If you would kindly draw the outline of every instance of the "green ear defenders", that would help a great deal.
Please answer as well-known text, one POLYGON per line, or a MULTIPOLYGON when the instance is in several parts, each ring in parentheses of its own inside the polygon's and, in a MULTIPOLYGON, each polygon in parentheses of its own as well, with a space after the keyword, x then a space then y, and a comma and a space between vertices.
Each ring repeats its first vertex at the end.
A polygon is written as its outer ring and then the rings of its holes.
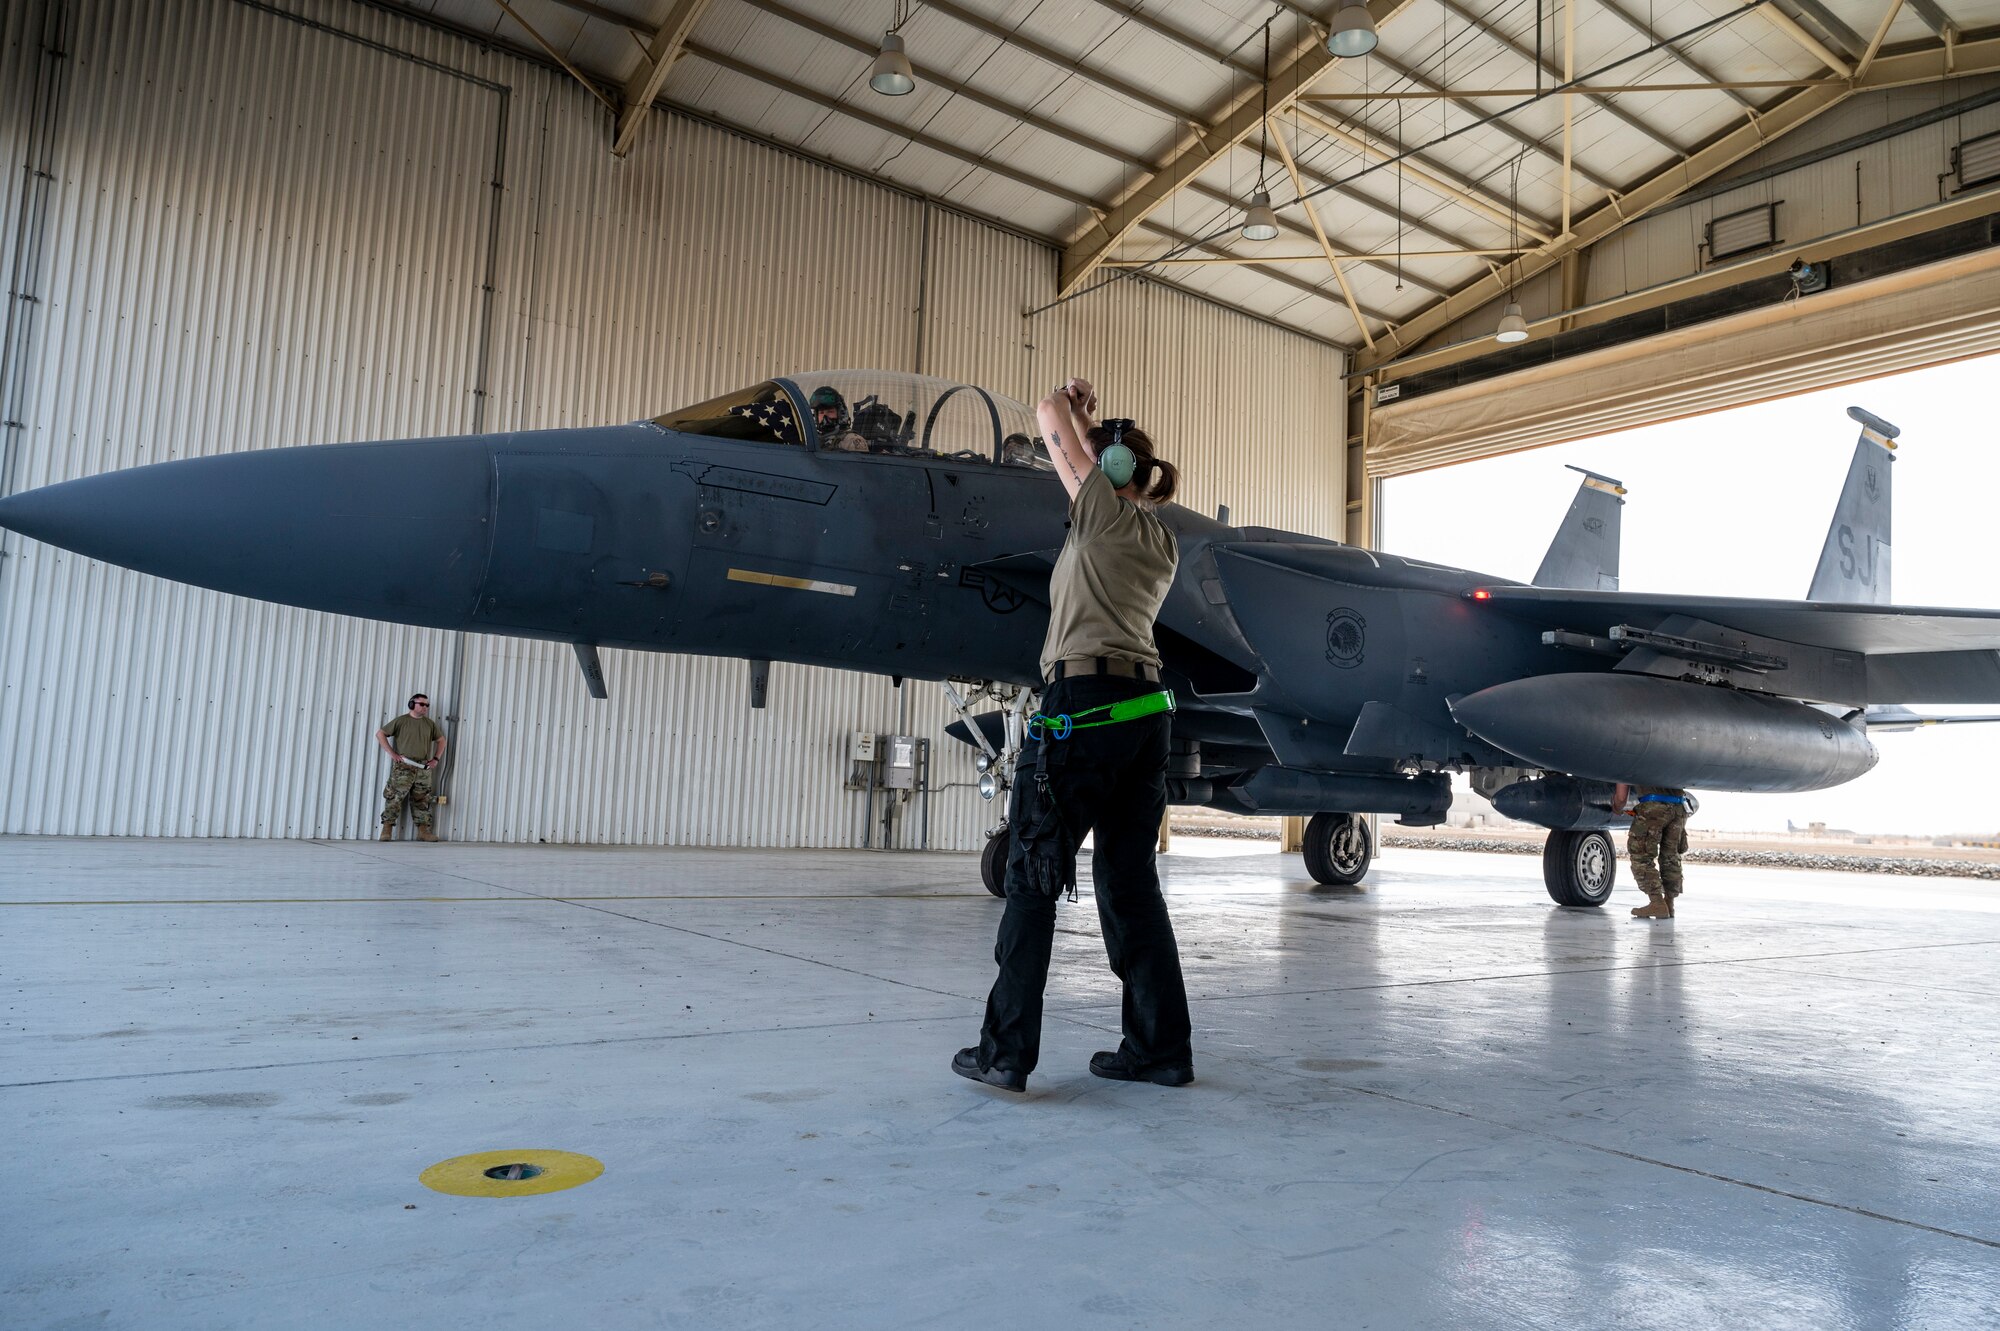
POLYGON ((1114 418, 1103 423, 1112 432, 1112 443, 1099 453, 1097 460, 1100 469, 1115 489, 1122 489, 1132 481, 1137 467, 1137 458, 1132 449, 1123 443, 1123 433, 1134 426, 1132 419, 1114 418))

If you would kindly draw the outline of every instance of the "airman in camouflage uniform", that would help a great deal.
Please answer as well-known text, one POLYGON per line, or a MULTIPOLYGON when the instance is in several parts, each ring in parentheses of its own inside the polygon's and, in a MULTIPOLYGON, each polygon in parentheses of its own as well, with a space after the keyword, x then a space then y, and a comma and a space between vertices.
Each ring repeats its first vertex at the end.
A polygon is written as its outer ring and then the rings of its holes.
POLYGON ((1680 789, 1619 784, 1613 804, 1624 810, 1629 798, 1632 817, 1627 846, 1632 871, 1639 887, 1648 894, 1648 905, 1633 909, 1632 916, 1644 919, 1669 919, 1674 917, 1674 901, 1682 892, 1682 855, 1687 849, 1688 804, 1686 791, 1680 789))
POLYGON ((406 802, 421 841, 432 842, 439 840, 434 831, 436 773, 447 743, 442 727, 429 716, 430 702, 422 693, 411 696, 408 713, 389 719, 376 733, 377 744, 392 759, 391 771, 383 793, 385 804, 381 819, 380 840, 392 841, 406 802))

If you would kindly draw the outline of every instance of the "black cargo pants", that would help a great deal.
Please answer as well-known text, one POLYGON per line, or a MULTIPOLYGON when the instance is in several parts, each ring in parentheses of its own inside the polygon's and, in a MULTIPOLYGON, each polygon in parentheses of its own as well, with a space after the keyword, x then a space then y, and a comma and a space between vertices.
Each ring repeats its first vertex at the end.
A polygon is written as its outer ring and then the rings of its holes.
MULTIPOLYGON (((1123 981, 1123 1054, 1141 1066, 1190 1064, 1190 1019, 1177 945, 1156 875, 1155 849, 1166 802, 1165 772, 1171 720, 1163 715, 1073 732, 1067 739, 1030 739, 1021 756, 1011 795, 1005 907, 994 950, 999 972, 988 1000, 980 1044, 980 1065, 1030 1073, 1038 1063, 1044 992, 1050 964, 1057 902, 1046 872, 1037 872, 1030 860, 1048 853, 1048 837, 1061 838, 1059 851, 1072 881, 1077 845, 1087 833, 1096 832, 1091 874, 1110 969, 1123 981)), ((1158 684, 1118 677, 1088 676, 1060 680, 1047 687, 1040 710, 1045 715, 1069 714, 1158 690, 1158 684)))

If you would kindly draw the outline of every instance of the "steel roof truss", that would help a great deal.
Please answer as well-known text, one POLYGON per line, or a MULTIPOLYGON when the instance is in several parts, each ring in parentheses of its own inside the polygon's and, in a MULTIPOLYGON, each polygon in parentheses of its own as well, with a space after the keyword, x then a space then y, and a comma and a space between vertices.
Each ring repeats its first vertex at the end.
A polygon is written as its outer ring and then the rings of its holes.
MULTIPOLYGON (((1455 0, 1438 0, 1443 9, 1458 17, 1474 30, 1482 33, 1534 68, 1537 62, 1535 51, 1487 22, 1455 0)), ((1686 156, 1687 149, 1659 130, 1605 98, 1588 94, 1586 99, 1618 120, 1678 156, 1686 156)), ((1544 58, 1540 63, 1544 72, 1566 83, 1571 81, 1562 75, 1562 68, 1552 60, 1544 58)), ((1566 51, 1565 61, 1570 60, 1566 51)))
MULTIPOLYGON (((1133 227, 1259 127, 1265 114, 1258 91, 1277 90, 1268 107, 1270 113, 1280 113, 1336 61, 1322 44, 1314 39, 1262 88, 1240 100, 1211 131, 1196 143, 1181 149, 1157 172, 1118 204, 1106 221, 1102 238, 1086 238, 1070 245, 1062 258, 1058 286, 1061 296, 1075 291, 1133 227)), ((1368 0, 1368 8, 1379 28, 1403 8, 1410 0, 1368 0)))
POLYGON ((1507 204, 1472 181, 1443 166, 1423 161, 1396 140, 1379 134, 1370 139, 1342 127, 1323 114, 1302 105, 1294 108, 1294 115, 1317 131, 1364 155, 1381 159, 1404 155, 1402 166, 1407 175, 1425 188, 1455 202, 1498 225, 1516 224, 1522 233, 1541 243, 1553 239, 1553 225, 1532 215, 1518 212, 1510 217, 1507 204))
MULTIPOLYGON (((1859 55, 1864 49, 1864 43, 1858 34, 1836 15, 1820 0, 1790 0, 1798 9, 1811 18, 1833 42, 1839 48, 1850 57, 1859 55)), ((1770 5, 1777 5, 1781 0, 1769 0, 1770 5)))
MULTIPOLYGON (((1503 118, 1484 126, 1509 138, 1518 144, 1557 164, 1562 162, 1562 154, 1558 148, 1553 148, 1507 123, 1503 118)), ((1420 76, 1412 69, 1381 55, 1379 48, 1372 59, 1383 68, 1422 91, 1432 93, 1444 91, 1440 86, 1420 76)), ((1615 191, 1607 179, 1601 177, 1579 165, 1575 169, 1575 175, 1608 194, 1615 191)))
MULTIPOLYGON (((1952 43, 1875 58, 1866 76, 1849 84, 1823 84, 1803 89, 1697 151, 1686 160, 1669 165, 1577 221, 1574 233, 1517 259, 1404 323, 1403 334, 1413 344, 1433 335, 1518 284, 1561 262, 1565 254, 1587 248, 1730 167, 1743 157, 1805 123, 1857 92, 2000 72, 2000 38, 1970 43, 1952 43)), ((1359 357, 1358 369, 1380 367, 1389 358, 1378 348, 1359 357)), ((1767 4, 1762 13, 1781 13, 1767 4)))
POLYGON ((1806 51, 1844 79, 1852 76, 1853 66, 1816 37, 1774 1, 1770 0, 1758 8, 1757 13, 1806 51))
POLYGON ((1615 0, 1598 0, 1598 6, 1643 38, 1648 44, 1658 46, 1691 73, 1704 82, 1715 85, 1746 111, 1754 111, 1754 104, 1735 89, 1724 86, 1724 81, 1687 53, 1668 43, 1645 20, 1627 11, 1615 0))
MULTIPOLYGON (((1311 201, 1306 199, 1302 204, 1317 239, 1367 346, 1372 350, 1376 344, 1364 320, 1337 253, 1327 237, 1311 201)), ((1280 157, 1290 177, 1295 191, 1303 197, 1305 191, 1294 156, 1280 124, 1273 122, 1268 126, 1271 137, 1276 143, 1280 157)))
POLYGON ((635 141, 674 62, 682 52, 685 41, 711 0, 675 0, 671 10, 648 44, 641 63, 624 85, 612 149, 615 156, 625 156, 635 141))
POLYGON ((1948 32, 1955 35, 1959 31, 1959 27, 1935 0, 1909 0, 1911 9, 1941 38, 1946 37, 1948 32))

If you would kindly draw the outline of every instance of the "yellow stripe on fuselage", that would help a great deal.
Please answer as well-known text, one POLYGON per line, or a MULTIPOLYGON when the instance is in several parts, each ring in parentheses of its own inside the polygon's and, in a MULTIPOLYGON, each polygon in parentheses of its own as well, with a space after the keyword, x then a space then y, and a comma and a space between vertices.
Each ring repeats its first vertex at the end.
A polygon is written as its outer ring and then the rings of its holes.
POLYGON ((735 568, 730 568, 727 573, 727 581, 738 582, 810 591, 834 595, 851 597, 856 595, 856 587, 849 585, 735 568))

